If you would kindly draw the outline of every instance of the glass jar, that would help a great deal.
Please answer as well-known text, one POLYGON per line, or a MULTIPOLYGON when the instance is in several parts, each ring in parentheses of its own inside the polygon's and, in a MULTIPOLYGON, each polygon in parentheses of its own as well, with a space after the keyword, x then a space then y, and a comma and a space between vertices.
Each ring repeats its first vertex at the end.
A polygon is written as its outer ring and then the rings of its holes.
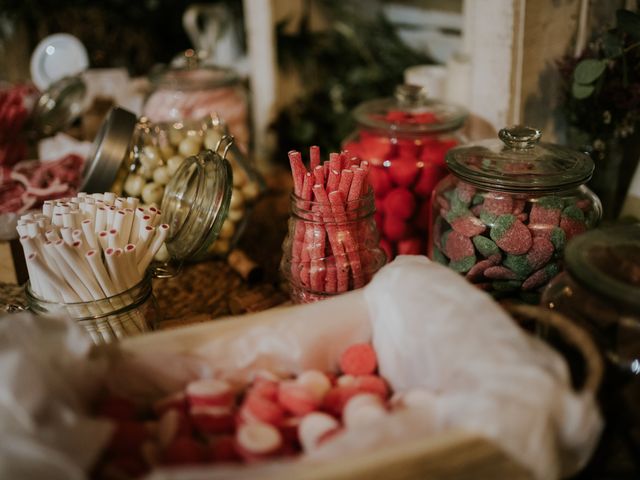
POLYGON ((533 128, 518 126, 499 131, 500 140, 487 140, 451 150, 445 158, 451 174, 438 184, 433 194, 432 223, 432 240, 429 253, 430 258, 446 265, 466 276, 473 283, 497 297, 517 297, 528 302, 537 303, 542 289, 562 268, 562 256, 565 243, 573 237, 595 227, 601 218, 602 207, 598 198, 584 185, 591 177, 595 165, 589 156, 561 146, 539 142, 541 132, 533 128))
POLYGON ((182 66, 166 68, 151 75, 152 90, 146 100, 142 114, 154 122, 178 122, 192 120, 198 120, 211 115, 217 115, 224 119, 232 135, 236 138, 241 150, 247 153, 249 144, 248 113, 248 95, 240 77, 230 69, 202 64, 196 52, 188 49, 184 54, 182 66))
POLYGON ((125 336, 142 333, 153 328, 160 318, 152 293, 152 278, 172 275, 179 270, 182 262, 201 257, 215 241, 222 228, 228 212, 231 200, 232 182, 231 166, 227 160, 214 151, 206 150, 195 156, 187 157, 173 175, 166 187, 159 214, 159 225, 165 224, 169 226, 164 243, 170 262, 167 266, 147 268, 147 274, 138 284, 127 290, 110 297, 89 301, 63 304, 44 300, 35 295, 29 283, 26 288, 29 308, 42 315, 66 315, 82 323, 97 343, 114 341, 125 336))
POLYGON ((289 221, 288 234, 283 244, 283 254, 280 269, 290 288, 290 295, 294 303, 310 303, 365 286, 377 271, 385 264, 385 254, 379 247, 379 237, 374 218, 375 205, 373 192, 370 190, 364 197, 346 203, 342 212, 336 213, 335 205, 302 199, 294 194, 291 195, 291 215, 289 221))
POLYGON ((542 298, 542 305, 561 312, 589 331, 601 348, 609 362, 622 372, 640 379, 640 224, 629 224, 593 230, 569 242, 565 251, 566 270, 551 281, 544 291, 542 298))
MULTIPOLYGON (((108 116, 97 137, 85 170, 83 190, 90 192, 112 191, 116 194, 139 198, 142 205, 159 205, 163 199, 166 185, 186 158, 207 149, 215 151, 220 149, 224 138, 229 138, 226 124, 217 117, 210 115, 199 120, 167 123, 154 123, 144 117, 138 120, 133 114, 117 107, 108 116)), ((225 157, 229 160, 233 175, 233 186, 230 210, 216 242, 211 245, 208 254, 225 255, 234 247, 241 235, 251 208, 263 189, 263 181, 234 143, 226 145, 225 157)), ((159 256, 159 260, 166 261, 166 251, 160 250, 165 254, 159 256)))
POLYGON ((359 128, 343 142, 343 148, 369 162, 371 167, 369 177, 375 193, 376 211, 376 222, 381 233, 381 246, 390 260, 399 254, 426 254, 427 248, 430 203, 432 188, 447 174, 444 157, 448 150, 463 141, 460 131, 468 113, 459 107, 428 98, 421 86, 401 85, 396 88, 394 97, 368 101, 358 106, 353 113, 359 128))
POLYGON ((95 344, 111 343, 126 337, 140 334, 153 330, 161 320, 161 314, 152 291, 151 275, 147 275, 140 283, 117 295, 97 301, 65 304, 47 301, 40 298, 33 292, 29 283, 26 289, 26 295, 28 306, 34 313, 44 316, 54 316, 70 318, 83 326, 92 338, 95 344))

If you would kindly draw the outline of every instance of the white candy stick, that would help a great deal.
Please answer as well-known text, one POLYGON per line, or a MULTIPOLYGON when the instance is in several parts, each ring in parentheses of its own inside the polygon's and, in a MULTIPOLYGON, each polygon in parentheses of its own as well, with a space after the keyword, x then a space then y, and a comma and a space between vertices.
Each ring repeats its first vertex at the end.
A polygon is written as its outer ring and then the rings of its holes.
POLYGON ((114 216, 112 228, 118 231, 117 246, 122 245, 128 243, 128 237, 126 240, 124 237, 124 226, 126 214, 125 210, 117 210, 114 216))
POLYGON ((108 231, 104 230, 98 233, 98 242, 103 251, 107 249, 109 247, 108 242, 108 231))
POLYGON ((36 221, 38 226, 39 232, 41 232, 45 230, 48 227, 49 223, 48 218, 43 216, 43 217, 37 219, 36 221))
POLYGON ((48 200, 43 202, 43 206, 42 210, 44 215, 51 219, 51 218, 53 214, 53 203, 48 200))
POLYGON ((95 220, 97 209, 97 207, 94 202, 93 204, 86 203, 84 204, 85 208, 85 219, 89 219, 92 220, 92 224, 95 220))
POLYGON ((127 202, 128 208, 130 208, 135 211, 138 207, 139 203, 139 199, 136 197, 127 197, 127 202))
POLYGON ((73 229, 74 228, 73 221, 73 217, 71 213, 71 212, 67 213, 62 214, 63 221, 63 225, 65 228, 69 228, 73 229))
POLYGON ((60 239, 60 237, 58 231, 52 228, 45 231, 45 236, 46 240, 53 242, 54 242, 60 239))
POLYGON ((144 214, 140 219, 139 230, 139 235, 142 231, 142 230, 148 226, 152 226, 153 228, 153 219, 152 215, 148 214, 144 214))
POLYGON ((145 271, 155 255, 160 248, 164 242, 168 234, 169 225, 163 224, 156 229, 156 233, 147 250, 138 264, 138 270, 141 275, 144 275, 145 271))
POLYGON ((131 231, 134 217, 134 210, 129 208, 125 208, 125 217, 123 222, 122 229, 120 232, 120 238, 124 244, 132 243, 130 239, 131 235, 131 231))
POLYGON ((52 220, 52 225, 58 227, 62 227, 64 226, 63 215, 62 213, 54 213, 52 220))
POLYGON ((93 222, 91 219, 87 219, 82 222, 82 229, 84 233, 85 238, 88 245, 89 249, 96 249, 100 248, 95 233, 93 226, 93 222))
MULTIPOLYGON (((49 301, 58 302, 62 300, 59 291, 63 283, 61 279, 53 272, 48 267, 42 260, 38 254, 34 252, 27 256, 27 265, 29 265, 28 271, 29 270, 34 273, 32 279, 36 278, 36 283, 42 291, 39 292, 33 291, 43 299, 49 301)), ((34 282, 32 281, 32 286, 34 288, 34 282)))
MULTIPOLYGON (((38 275, 34 273, 34 267, 30 262, 26 262, 26 264, 32 289, 38 296, 44 297, 43 288, 40 286, 39 277, 38 275)), ((22 245, 25 257, 26 259, 30 255, 34 253, 38 253, 35 243, 34 239, 32 239, 27 235, 20 236, 20 241, 22 245)))
MULTIPOLYGON (((76 266, 74 261, 68 262, 62 252, 71 247, 65 244, 61 239, 56 242, 51 244, 53 248, 50 249, 57 265, 62 274, 63 277, 80 298, 82 302, 90 302, 94 299, 91 293, 84 284, 78 272, 75 271, 76 266)), ((66 252, 68 257, 73 258, 70 252, 66 252)))
POLYGON ((126 198, 122 197, 117 197, 115 201, 114 206, 118 209, 122 209, 126 208, 126 198))
POLYGON ((126 285, 122 277, 122 272, 119 271, 117 258, 122 255, 122 249, 107 248, 105 251, 105 257, 109 274, 115 289, 118 294, 126 290, 126 285))
POLYGON ((21 224, 23 225, 17 225, 16 229, 20 237, 21 236, 28 236, 28 226, 25 224, 21 224))
POLYGON ((85 252, 85 257, 91 269, 101 288, 109 298, 117 294, 116 290, 102 261, 98 250, 92 249, 85 252))
POLYGON ((84 198, 84 203, 89 205, 96 204, 96 199, 90 196, 88 196, 84 198))
POLYGON ((84 199, 88 197, 88 196, 87 192, 78 192, 76 197, 79 199, 84 199))
POLYGON ((105 295, 100 288, 97 282, 93 276, 90 269, 86 264, 81 253, 81 242, 74 242, 72 246, 67 245, 63 242, 56 242, 54 245, 68 265, 73 269, 91 295, 93 300, 98 300, 103 299, 105 295))
POLYGON ((72 230, 70 227, 64 227, 60 229, 60 234, 62 238, 66 244, 70 245, 73 243, 72 230))
POLYGON ((135 208, 134 213, 131 229, 130 238, 130 243, 137 244, 139 239, 140 231, 140 223, 141 219, 144 215, 144 209, 140 208, 135 208))
POLYGON ((148 248, 149 243, 154 236, 155 228, 150 226, 147 226, 142 229, 138 242, 136 246, 136 260, 138 264, 142 257, 148 248))
POLYGON ((82 229, 77 229, 72 232, 74 242, 74 246, 76 242, 80 242, 79 253, 82 257, 90 249, 89 245, 85 238, 82 229))
POLYGON ((117 229, 113 228, 109 230, 108 239, 108 246, 111 248, 117 248, 119 245, 119 234, 117 229))
POLYGON ((142 278, 138 271, 137 267, 136 256, 136 245, 132 244, 127 244, 123 250, 123 262, 125 266, 125 270, 127 282, 127 288, 131 288, 136 285, 140 282, 142 278))
POLYGON ((157 210, 155 215, 152 220, 152 226, 156 227, 160 224, 161 220, 161 211, 159 210, 157 210))
POLYGON ((158 210, 157 207, 151 206, 147 209, 146 216, 147 214, 150 218, 149 223, 151 226, 156 226, 152 223, 154 223, 154 219, 157 214, 158 210))
POLYGON ((103 200, 107 205, 112 206, 113 206, 116 198, 116 194, 112 192, 105 192, 103 196, 103 200))
POLYGON ((40 232, 39 231, 39 226, 37 222, 35 221, 30 221, 30 222, 26 224, 27 229, 27 233, 29 237, 34 238, 38 236, 40 232))
POLYGON ((104 230, 106 230, 106 224, 107 210, 103 207, 99 207, 96 212, 95 226, 95 230, 96 234, 104 230))
POLYGON ((91 195, 96 201, 104 201, 104 194, 102 193, 95 193, 91 195))
POLYGON ((106 211, 106 228, 111 229, 113 226, 114 221, 114 217, 117 211, 114 207, 109 207, 106 211))

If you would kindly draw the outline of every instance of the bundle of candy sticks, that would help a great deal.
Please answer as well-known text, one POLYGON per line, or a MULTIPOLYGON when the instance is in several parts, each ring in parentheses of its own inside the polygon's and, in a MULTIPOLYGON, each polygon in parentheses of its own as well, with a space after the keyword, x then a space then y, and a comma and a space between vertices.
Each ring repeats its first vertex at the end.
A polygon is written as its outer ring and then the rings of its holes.
POLYGON ((310 148, 310 165, 308 171, 304 166, 300 152, 292 151, 288 153, 293 177, 295 210, 294 215, 298 217, 293 234, 291 258, 291 272, 293 281, 305 289, 318 293, 338 293, 361 287, 366 283, 363 272, 363 264, 360 253, 363 240, 360 226, 363 213, 363 198, 369 191, 368 173, 370 165, 365 161, 360 161, 346 152, 330 154, 330 159, 321 164, 320 151, 316 145, 310 148))
POLYGON ((42 213, 32 213, 22 216, 18 222, 17 228, 25 254, 32 292, 41 299, 49 302, 68 306, 67 312, 75 317, 81 316, 106 317, 108 324, 97 325, 103 341, 111 341, 110 332, 120 337, 147 329, 146 322, 138 315, 128 313, 110 318, 109 313, 125 307, 135 300, 128 294, 120 295, 141 282, 151 261, 166 239, 170 226, 160 223, 161 213, 154 205, 146 209, 138 207, 138 199, 117 197, 113 192, 89 195, 82 192, 75 197, 43 202, 42 213))

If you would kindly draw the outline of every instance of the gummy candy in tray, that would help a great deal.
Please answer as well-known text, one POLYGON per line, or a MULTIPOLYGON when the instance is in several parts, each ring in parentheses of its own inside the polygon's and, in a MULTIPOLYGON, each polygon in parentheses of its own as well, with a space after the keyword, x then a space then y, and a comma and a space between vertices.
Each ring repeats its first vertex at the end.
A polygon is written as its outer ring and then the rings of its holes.
MULTIPOLYGON (((46 464, 49 478, 71 478, 68 472, 94 463, 108 443, 111 432, 107 424, 78 407, 108 386, 112 394, 131 399, 141 405, 151 405, 175 392, 185 392, 192 406, 206 407, 199 413, 211 414, 230 401, 244 409, 246 398, 229 396, 225 384, 235 392, 258 388, 256 376, 289 378, 281 381, 275 402, 289 418, 308 412, 314 402, 301 402, 300 385, 326 398, 340 380, 318 380, 318 374, 308 374, 308 370, 370 376, 377 360, 377 371, 394 395, 384 401, 359 400, 358 412, 369 411, 374 422, 348 420, 352 413, 332 411, 298 431, 313 446, 300 455, 284 457, 252 457, 243 451, 247 464, 218 463, 155 469, 148 478, 200 479, 233 478, 298 478, 313 473, 314 478, 335 478, 339 475, 367 475, 358 459, 367 458, 370 465, 395 451, 400 456, 421 441, 432 439, 441 453, 444 445, 461 445, 460 460, 464 464, 470 439, 484 436, 538 478, 555 478, 575 471, 586 462, 600 433, 601 423, 592 394, 573 392, 565 363, 543 343, 523 333, 493 301, 454 272, 422 257, 401 257, 382 269, 366 288, 311 305, 276 309, 240 318, 147 335, 122 342, 117 349, 89 352, 90 343, 72 323, 63 327, 51 320, 11 322, 15 327, 0 323, 0 352, 14 353, 16 368, 29 369, 31 389, 19 389, 24 379, 7 368, 0 377, 11 394, 0 410, 0 423, 11 425, 11 430, 2 429, 16 444, 53 446, 63 459, 53 468, 46 449, 30 450, 28 467, 32 471, 46 464), (34 422, 39 434, 33 437, 30 429, 12 422, 16 410, 34 422), (43 338, 42 328, 50 328, 47 346, 35 353, 26 347, 43 338), (56 373, 51 375, 50 359, 55 357, 56 373), (61 418, 73 418, 70 424, 62 425, 61 418), (20 338, 30 342, 21 348, 20 338), (454 431, 470 432, 456 437, 454 431), (193 383, 196 379, 215 379, 193 383)), ((236 423, 236 445, 265 447, 277 435, 271 427, 258 427, 240 437, 236 423)), ((3 474, 15 474, 28 450, 7 452, 7 442, 0 442, 0 455, 8 459, 3 474)), ((264 403, 254 402, 246 413, 266 419, 264 403)), ((189 450, 189 440, 181 440, 176 456, 189 450)), ((232 451, 227 443, 216 450, 222 457, 232 451)), ((379 389, 380 381, 375 382, 374 396, 388 396, 379 389)), ((205 448, 204 437, 196 437, 196 449, 205 448)), ((420 455, 435 455, 426 442, 420 455)), ((123 450, 135 434, 121 437, 123 450)), ((150 422, 155 435, 164 430, 150 422)))

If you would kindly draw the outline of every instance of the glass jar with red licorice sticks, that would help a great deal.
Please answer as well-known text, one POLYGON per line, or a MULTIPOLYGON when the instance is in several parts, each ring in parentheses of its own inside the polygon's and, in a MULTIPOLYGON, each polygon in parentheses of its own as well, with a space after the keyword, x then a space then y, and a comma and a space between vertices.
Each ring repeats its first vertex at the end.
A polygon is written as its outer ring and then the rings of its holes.
POLYGON ((373 192, 368 181, 369 164, 343 154, 332 153, 329 160, 321 164, 319 148, 311 147, 311 158, 309 171, 303 164, 301 153, 294 151, 289 153, 294 182, 294 191, 291 195, 291 214, 288 234, 283 245, 281 272, 288 281, 292 300, 296 303, 309 303, 365 286, 386 261, 385 253, 379 248, 379 236, 374 219, 375 207, 373 192))

